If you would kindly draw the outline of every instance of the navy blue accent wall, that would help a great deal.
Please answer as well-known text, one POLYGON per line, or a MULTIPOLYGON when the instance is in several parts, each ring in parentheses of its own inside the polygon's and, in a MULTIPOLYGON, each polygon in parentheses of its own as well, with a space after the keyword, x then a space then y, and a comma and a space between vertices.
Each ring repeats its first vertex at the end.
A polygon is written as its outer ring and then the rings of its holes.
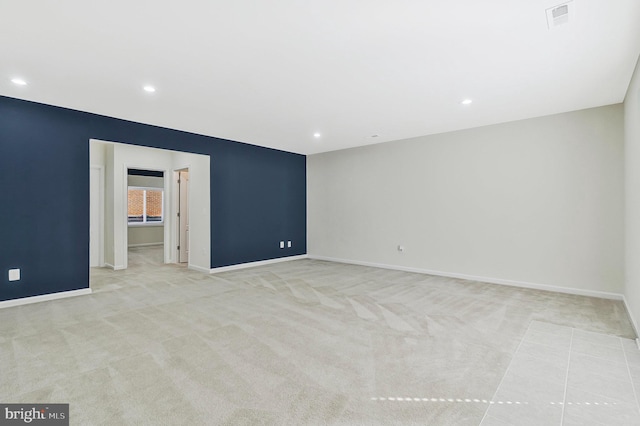
POLYGON ((296 255, 306 254, 306 157, 302 155, 148 125, 0 96, 0 301, 86 288, 89 282, 89 138, 209 155, 211 167, 211 268, 296 255), (8 282, 8 270, 12 268, 21 268, 21 281, 8 282), (293 240, 293 248, 279 249, 279 240, 293 240))

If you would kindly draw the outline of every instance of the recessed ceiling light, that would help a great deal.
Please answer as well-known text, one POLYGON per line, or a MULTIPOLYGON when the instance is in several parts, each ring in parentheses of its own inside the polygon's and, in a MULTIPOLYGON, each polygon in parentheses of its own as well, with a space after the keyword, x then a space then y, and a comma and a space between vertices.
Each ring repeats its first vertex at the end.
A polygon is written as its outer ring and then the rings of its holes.
POLYGON ((320 138, 321 136, 321 134, 317 132, 313 134, 314 138, 320 138))
POLYGON ((148 85, 147 85, 142 88, 147 92, 152 93, 156 91, 155 87, 148 85))
POLYGON ((27 83, 25 80, 18 78, 14 78, 11 80, 14 84, 23 86, 28 84, 27 83))
POLYGON ((473 101, 470 99, 464 99, 461 103, 461 104, 466 105, 468 105, 472 103, 473 101))

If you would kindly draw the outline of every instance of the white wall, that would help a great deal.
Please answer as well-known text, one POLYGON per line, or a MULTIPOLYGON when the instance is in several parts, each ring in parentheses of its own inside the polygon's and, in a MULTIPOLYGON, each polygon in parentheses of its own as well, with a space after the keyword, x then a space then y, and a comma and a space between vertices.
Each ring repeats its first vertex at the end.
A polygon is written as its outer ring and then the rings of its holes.
POLYGON ((114 245, 114 213, 113 208, 106 208, 109 206, 113 206, 114 200, 114 149, 113 145, 104 145, 105 158, 105 171, 104 216, 104 235, 105 239, 104 243, 105 257, 106 264, 115 267, 116 263, 114 245))
POLYGON ((625 99, 624 106, 625 118, 624 122, 625 138, 625 229, 626 233, 625 268, 625 295, 630 313, 637 331, 640 318, 640 64, 637 66, 625 99))
POLYGON ((127 230, 128 237, 127 241, 128 247, 146 246, 153 245, 162 245, 164 242, 164 226, 162 225, 153 224, 153 225, 128 226, 128 232, 127 230))
POLYGON ((162 177, 149 176, 129 175, 127 180, 129 186, 147 187, 154 188, 164 188, 164 178, 162 177))
POLYGON ((106 144, 102 143, 90 143, 89 147, 90 155, 90 166, 104 167, 106 160, 106 144))
MULTIPOLYGON (((173 152, 173 170, 189 168, 189 266, 202 270, 209 270, 211 262, 210 249, 211 245, 210 220, 210 156, 198 155, 177 152, 173 152), (207 232, 197 231, 207 228, 207 232)), ((178 231, 175 225, 172 230, 172 235, 177 236, 178 231)), ((178 245, 176 240, 174 247, 178 245)))
POLYGON ((104 198, 105 192, 105 174, 107 153, 104 144, 90 144, 89 148, 90 156, 90 189, 91 193, 90 202, 90 267, 100 267, 105 265, 105 237, 104 233, 105 225, 105 202, 104 198))
POLYGON ((376 145, 309 156, 307 160, 308 210, 308 254, 312 256, 432 271, 452 275, 464 275, 496 281, 509 280, 522 284, 558 286, 590 292, 623 292, 623 110, 621 105, 610 106, 376 145), (402 253, 397 250, 399 243, 406 248, 402 253))

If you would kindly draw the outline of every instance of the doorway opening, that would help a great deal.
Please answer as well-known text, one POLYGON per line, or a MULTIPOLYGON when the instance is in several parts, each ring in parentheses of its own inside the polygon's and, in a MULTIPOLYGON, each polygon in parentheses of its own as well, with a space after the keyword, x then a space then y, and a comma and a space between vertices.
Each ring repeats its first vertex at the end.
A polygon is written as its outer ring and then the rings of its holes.
POLYGON ((90 139, 89 143, 90 193, 90 266, 94 273, 99 273, 95 267, 105 267, 112 270, 127 269, 129 262, 149 265, 148 253, 153 252, 153 264, 181 264, 191 269, 209 273, 211 261, 210 226, 210 156, 204 155, 90 139), (185 186, 182 191, 184 204, 181 210, 182 225, 177 221, 178 201, 177 194, 179 190, 176 176, 183 172, 185 186), (129 211, 130 189, 137 191, 131 194, 141 204, 136 211, 129 211), (156 184, 149 183, 147 178, 158 177, 156 184), (132 182, 144 178, 147 182, 132 182), (181 253, 176 250, 179 245, 183 249, 181 253), (141 254, 135 260, 132 254, 141 254), (162 208, 158 209, 158 201, 162 208))
POLYGON ((127 168, 127 265, 134 265, 150 263, 157 264, 163 263, 163 249, 165 242, 164 236, 165 232, 164 228, 167 223, 164 186, 164 171, 158 170, 127 168))

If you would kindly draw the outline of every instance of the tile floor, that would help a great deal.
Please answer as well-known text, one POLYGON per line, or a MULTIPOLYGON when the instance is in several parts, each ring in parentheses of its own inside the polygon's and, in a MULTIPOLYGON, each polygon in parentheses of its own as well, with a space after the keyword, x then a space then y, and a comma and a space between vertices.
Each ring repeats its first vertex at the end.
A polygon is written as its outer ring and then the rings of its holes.
POLYGON ((640 383, 640 376, 635 373, 640 366, 640 353, 634 340, 536 321, 532 321, 519 346, 486 412, 481 425, 640 425, 640 411, 636 390, 640 383))

